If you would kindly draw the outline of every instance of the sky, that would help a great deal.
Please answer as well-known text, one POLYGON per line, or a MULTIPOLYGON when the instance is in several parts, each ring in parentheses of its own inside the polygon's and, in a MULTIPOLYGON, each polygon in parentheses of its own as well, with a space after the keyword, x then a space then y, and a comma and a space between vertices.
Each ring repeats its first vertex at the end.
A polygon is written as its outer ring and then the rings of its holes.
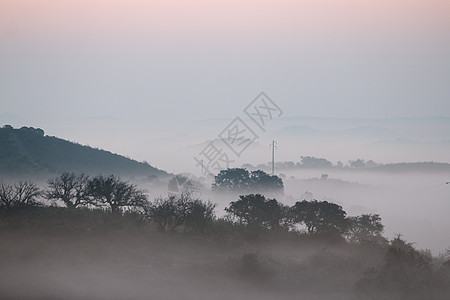
MULTIPOLYGON (((209 127, 211 120, 225 120, 212 130, 217 131, 236 116, 262 90, 271 96, 285 112, 284 117, 306 116, 348 118, 378 118, 450 116, 450 2, 443 0, 226 0, 207 1, 203 0, 0 0, 0 114, 2 123, 43 128, 47 133, 83 143, 142 158, 136 151, 123 145, 145 135, 148 140, 193 133, 202 135, 202 124, 209 127)), ((205 128, 204 139, 212 138, 205 128)))

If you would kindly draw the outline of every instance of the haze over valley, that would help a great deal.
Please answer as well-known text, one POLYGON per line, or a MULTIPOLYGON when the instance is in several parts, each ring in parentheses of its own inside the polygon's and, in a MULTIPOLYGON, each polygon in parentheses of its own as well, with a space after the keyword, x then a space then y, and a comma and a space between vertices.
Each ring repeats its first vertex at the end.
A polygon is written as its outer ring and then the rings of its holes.
POLYGON ((293 0, 186 0, 114 0, 0 0, 0 241, 0 299, 343 299, 442 300, 450 298, 450 4, 445 0, 293 0))

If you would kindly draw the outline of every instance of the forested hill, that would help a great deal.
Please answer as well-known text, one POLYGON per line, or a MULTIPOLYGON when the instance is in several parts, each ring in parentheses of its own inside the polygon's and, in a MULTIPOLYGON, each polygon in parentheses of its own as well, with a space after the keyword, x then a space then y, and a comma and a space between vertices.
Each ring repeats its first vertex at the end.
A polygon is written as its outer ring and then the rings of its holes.
POLYGON ((148 164, 139 162, 114 153, 85 146, 55 137, 44 135, 43 129, 28 127, 23 127, 19 129, 15 129, 8 125, 0 127, 0 174, 5 175, 33 175, 57 173, 68 171, 79 172, 84 172, 90 174, 114 174, 132 176, 151 176, 155 175, 161 177, 168 175, 165 171, 160 170, 148 164))

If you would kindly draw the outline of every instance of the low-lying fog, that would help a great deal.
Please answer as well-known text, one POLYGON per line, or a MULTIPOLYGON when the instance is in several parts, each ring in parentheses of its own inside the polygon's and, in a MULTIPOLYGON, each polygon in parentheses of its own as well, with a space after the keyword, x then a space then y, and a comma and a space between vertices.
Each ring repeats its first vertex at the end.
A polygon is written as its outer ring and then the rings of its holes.
MULTIPOLYGON (((0 263, 1 296, 12 299, 94 299, 250 299, 377 299, 363 297, 355 293, 355 283, 373 266, 382 266, 384 257, 368 248, 355 248, 310 241, 292 241, 275 236, 268 240, 261 241, 221 237, 199 238, 194 236, 158 234, 130 229, 100 231, 93 226, 94 232, 78 232, 77 227, 86 227, 90 224, 68 225, 63 220, 55 229, 45 227, 13 229, 1 233, 0 255, 9 258, 0 263)), ((391 239, 400 232, 406 241, 415 243, 415 248, 430 248, 435 255, 449 247, 450 219, 446 216, 450 210, 450 186, 441 175, 421 173, 409 174, 396 174, 360 172, 353 170, 315 170, 285 172, 285 197, 279 201, 291 205, 297 200, 310 197, 320 200, 324 199, 340 204, 349 215, 365 213, 379 213, 385 226, 385 236, 391 239)), ((217 215, 223 215, 223 208, 236 198, 229 196, 217 196, 205 187, 198 195, 205 200, 209 199, 217 203, 217 215)), ((167 194, 167 185, 162 182, 152 184, 138 178, 131 179, 141 187, 149 189, 152 197, 167 194)), ((429 299, 446 299, 446 292, 442 291, 442 295, 429 299)))
POLYGON ((356 215, 364 213, 376 213, 380 214, 385 225, 385 237, 392 238, 396 234, 402 234, 406 240, 416 243, 417 248, 429 248, 436 254, 450 247, 450 219, 447 215, 450 211, 450 185, 446 183, 445 175, 420 173, 410 174, 394 174, 359 172, 342 172, 331 170, 323 171, 317 170, 304 172, 286 173, 287 177, 295 175, 295 179, 285 179, 285 187, 286 193, 298 199, 307 191, 312 193, 316 200, 328 199, 341 205, 349 215, 356 215), (323 173, 328 174, 328 179, 319 179, 323 173), (306 180, 310 178, 317 178, 314 180, 306 180))
POLYGON ((7 242, 0 245, 0 254, 8 259, 0 263, 0 298, 5 299, 183 299, 189 300, 230 299, 348 299, 362 299, 353 297, 355 283, 369 266, 380 262, 378 258, 370 257, 370 251, 351 251, 310 242, 300 243, 286 241, 256 242, 223 239, 211 240, 186 236, 168 235, 159 235, 143 232, 135 234, 129 230, 124 233, 107 232, 85 236, 76 232, 70 236, 66 234, 57 235, 44 232, 26 235, 28 230, 0 233, 2 240, 7 242))
MULTIPOLYGON (((311 198, 330 201, 341 205, 348 214, 353 216, 362 214, 373 213, 379 213, 385 226, 385 236, 390 239, 400 234, 407 240, 414 243, 418 249, 429 249, 436 255, 450 247, 450 219, 448 215, 450 208, 450 184, 445 184, 449 177, 444 173, 428 173, 424 172, 408 173, 387 173, 367 171, 328 169, 326 170, 314 169, 286 171, 278 171, 284 175, 285 195, 284 199, 279 199, 283 203, 291 205, 300 200, 311 198), (322 174, 327 174, 328 178, 322 178, 322 174)), ((201 192, 201 198, 217 203, 216 211, 219 216, 224 214, 223 209, 228 206, 230 201, 238 200, 233 196, 223 196, 212 194, 207 185, 201 192)), ((153 197, 166 194, 165 185, 149 188, 153 197)))

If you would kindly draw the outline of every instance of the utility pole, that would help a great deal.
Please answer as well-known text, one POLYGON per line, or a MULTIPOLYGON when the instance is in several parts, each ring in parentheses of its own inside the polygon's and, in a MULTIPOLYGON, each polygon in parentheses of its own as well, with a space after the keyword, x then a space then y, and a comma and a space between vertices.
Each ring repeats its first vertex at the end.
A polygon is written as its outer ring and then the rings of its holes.
POLYGON ((275 140, 273 140, 270 146, 271 146, 272 150, 272 175, 274 175, 274 170, 275 162, 274 157, 275 149, 277 144, 275 140))

